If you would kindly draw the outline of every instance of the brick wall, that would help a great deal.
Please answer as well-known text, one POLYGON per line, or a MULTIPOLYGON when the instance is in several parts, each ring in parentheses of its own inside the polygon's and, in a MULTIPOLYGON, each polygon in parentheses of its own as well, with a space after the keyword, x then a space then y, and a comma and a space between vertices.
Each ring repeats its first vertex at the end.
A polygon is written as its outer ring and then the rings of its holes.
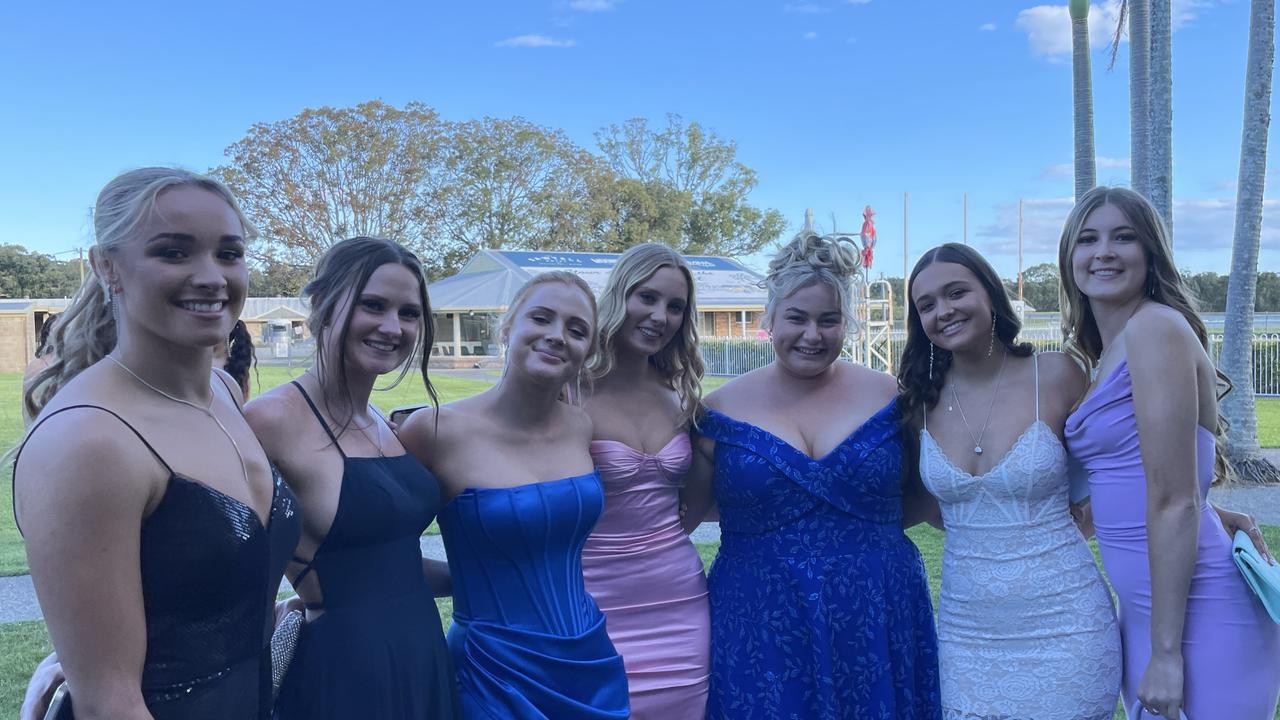
POLYGON ((0 315, 0 372, 22 372, 34 354, 35 340, 33 317, 30 313, 0 315))

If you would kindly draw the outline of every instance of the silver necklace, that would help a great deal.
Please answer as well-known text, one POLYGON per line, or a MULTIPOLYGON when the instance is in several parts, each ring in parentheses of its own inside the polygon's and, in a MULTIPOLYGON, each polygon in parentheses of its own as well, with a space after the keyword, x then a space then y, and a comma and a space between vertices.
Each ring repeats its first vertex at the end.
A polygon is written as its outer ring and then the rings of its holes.
POLYGON ((973 451, 977 455, 983 455, 981 440, 987 428, 1001 382, 1008 355, 1007 351, 1002 359, 995 387, 983 425, 978 434, 974 435, 965 415, 962 405, 959 401, 954 378, 952 380, 951 386, 954 404, 959 410, 966 430, 974 443, 973 451))
POLYGON ((380 457, 386 457, 381 440, 381 426, 375 417, 370 425, 374 426, 377 438, 372 437, 364 426, 354 425, 376 448, 380 457))
POLYGON ((113 362, 145 387, 170 400, 195 409, 204 414, 212 420, 231 443, 239 461, 242 471, 242 478, 246 488, 252 490, 244 457, 235 439, 223 424, 212 411, 214 396, 212 392, 208 405, 204 407, 184 399, 175 396, 155 386, 144 379, 113 355, 108 354, 105 357, 113 362))

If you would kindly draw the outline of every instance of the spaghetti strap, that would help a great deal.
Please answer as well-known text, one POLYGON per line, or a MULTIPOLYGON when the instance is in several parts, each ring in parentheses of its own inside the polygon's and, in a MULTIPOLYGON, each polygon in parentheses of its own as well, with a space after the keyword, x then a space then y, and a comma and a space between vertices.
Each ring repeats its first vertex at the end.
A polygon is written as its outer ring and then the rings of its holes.
POLYGON ((16 509, 16 488, 18 463, 26 443, 43 424, 54 416, 70 410, 85 408, 100 410, 113 416, 129 429, 165 469, 171 477, 175 474, 170 466, 159 453, 146 439, 139 431, 115 412, 105 407, 89 404, 77 404, 61 408, 40 419, 30 430, 15 454, 11 479, 13 502, 12 508, 15 524, 21 535, 21 529, 18 525, 16 509))
POLYGON ((344 460, 347 458, 336 437, 312 400, 301 384, 295 380, 289 382, 296 387, 303 397, 312 411, 320 425, 325 431, 344 460))
POLYGON ((229 395, 243 416, 243 408, 240 397, 233 391, 231 387, 218 371, 213 371, 212 374, 219 379, 222 384, 227 390, 229 395))
POLYGON ((1039 398, 1038 369, 1038 352, 1033 355, 1034 370, 1035 404, 1035 415, 1037 423, 1040 419, 1039 398))

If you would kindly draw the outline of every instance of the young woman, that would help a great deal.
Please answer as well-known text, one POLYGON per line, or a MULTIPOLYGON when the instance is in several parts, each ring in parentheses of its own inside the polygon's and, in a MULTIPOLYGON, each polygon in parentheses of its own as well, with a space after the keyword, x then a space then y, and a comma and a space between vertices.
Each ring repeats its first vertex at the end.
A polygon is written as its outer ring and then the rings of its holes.
POLYGON ((690 483, 688 523, 700 520, 708 502, 697 493, 710 478, 719 511, 722 543, 709 577, 712 651, 709 716, 715 720, 797 717, 820 720, 857 717, 940 719, 936 639, 927 583, 920 554, 903 532, 902 455, 894 378, 838 359, 846 336, 853 325, 851 299, 858 260, 854 247, 801 233, 772 260, 767 278, 769 298, 765 313, 777 360, 735 379, 708 396, 690 483))
POLYGON ((298 538, 300 518, 293 497, 273 470, 240 411, 235 383, 212 366, 211 346, 226 339, 243 304, 248 276, 244 261, 245 243, 255 233, 224 186, 209 178, 170 168, 143 168, 116 177, 100 192, 94 214, 93 274, 54 328, 56 358, 29 386, 23 399, 38 419, 14 461, 15 514, 24 533, 33 581, 79 717, 121 720, 263 719, 271 714, 270 649, 273 601, 286 561, 298 538))
POLYGON ((433 469, 448 500, 439 517, 454 589, 454 618, 448 637, 457 671, 463 717, 476 719, 533 720, 600 720, 630 717, 624 666, 607 635, 604 617, 585 589, 581 565, 582 548, 602 510, 605 496, 588 450, 592 434, 591 420, 581 409, 558 400, 566 385, 578 386, 581 369, 595 348, 596 306, 590 290, 580 278, 564 271, 537 275, 518 291, 499 330, 508 360, 498 385, 474 397, 411 415, 400 436, 406 447, 433 469))
POLYGON ((1066 348, 1094 371, 1095 380, 1087 396, 1066 422, 1067 447, 1089 472, 1094 522, 1105 568, 1119 599, 1124 653, 1123 698, 1130 718, 1146 707, 1146 713, 1175 719, 1182 710, 1191 718, 1270 719, 1280 696, 1280 627, 1271 622, 1236 570, 1230 557, 1232 540, 1204 499, 1221 458, 1214 449, 1222 428, 1217 414, 1218 375, 1207 352, 1207 332, 1175 267, 1161 221, 1149 202, 1130 190, 1098 187, 1085 194, 1067 217, 1059 252, 1066 348))
POLYGON ((1111 720, 1120 683, 1120 639, 1111 598, 1088 547, 1070 514, 1066 454, 1060 436, 1067 416, 1084 387, 1083 373, 1064 353, 1035 353, 1029 344, 1016 342, 1020 325, 997 274, 973 248, 948 243, 925 252, 909 276, 908 338, 899 371, 900 407, 910 437, 908 463, 918 457, 918 477, 935 501, 932 521, 946 527, 938 621, 942 709, 945 718, 1018 718, 1022 720, 1111 720))
POLYGON ((427 355, 418 352, 432 343, 431 313, 420 261, 391 240, 359 237, 338 242, 322 257, 303 292, 311 307, 308 324, 317 346, 315 365, 293 382, 278 387, 249 403, 245 413, 269 457, 282 471, 304 512, 303 536, 294 558, 291 580, 307 607, 307 618, 275 709, 277 720, 361 718, 376 720, 433 720, 456 717, 455 681, 433 595, 448 593, 447 567, 421 558, 419 538, 440 509, 440 492, 434 476, 399 444, 395 434, 369 401, 377 377, 401 369, 403 379, 410 359, 420 357, 423 381, 434 402, 435 395, 427 376, 427 355))
POLYGON ((701 720, 705 715, 710 645, 707 591, 701 558, 681 526, 679 492, 692 458, 688 424, 698 405, 703 364, 697 352, 696 309, 692 274, 679 254, 661 244, 641 244, 621 255, 600 297, 600 349, 588 364, 585 408, 595 429, 590 451, 605 488, 605 510, 583 549, 583 570, 587 588, 606 616, 608 633, 626 665, 632 715, 635 720, 701 720))

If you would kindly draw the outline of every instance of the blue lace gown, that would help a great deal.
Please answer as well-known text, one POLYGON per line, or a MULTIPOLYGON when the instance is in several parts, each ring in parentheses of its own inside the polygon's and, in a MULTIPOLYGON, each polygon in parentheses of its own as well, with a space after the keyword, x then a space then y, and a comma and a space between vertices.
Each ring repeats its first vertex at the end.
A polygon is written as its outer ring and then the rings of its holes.
POLYGON ((511 487, 466 489, 447 504, 438 516, 454 588, 454 615, 448 638, 457 671, 462 713, 467 720, 623 720, 630 716, 625 668, 606 631, 605 618, 585 588, 581 562, 582 549, 603 508, 604 496, 599 476, 595 473, 511 487))
POLYGON ((902 530, 902 447, 894 401, 870 418, 824 458, 815 460, 763 429, 709 410, 698 430, 716 442, 714 491, 720 514, 721 546, 709 577, 712 647, 709 717, 715 720, 799 719, 810 720, 936 720, 941 717, 936 637, 926 576, 919 552, 902 530))

